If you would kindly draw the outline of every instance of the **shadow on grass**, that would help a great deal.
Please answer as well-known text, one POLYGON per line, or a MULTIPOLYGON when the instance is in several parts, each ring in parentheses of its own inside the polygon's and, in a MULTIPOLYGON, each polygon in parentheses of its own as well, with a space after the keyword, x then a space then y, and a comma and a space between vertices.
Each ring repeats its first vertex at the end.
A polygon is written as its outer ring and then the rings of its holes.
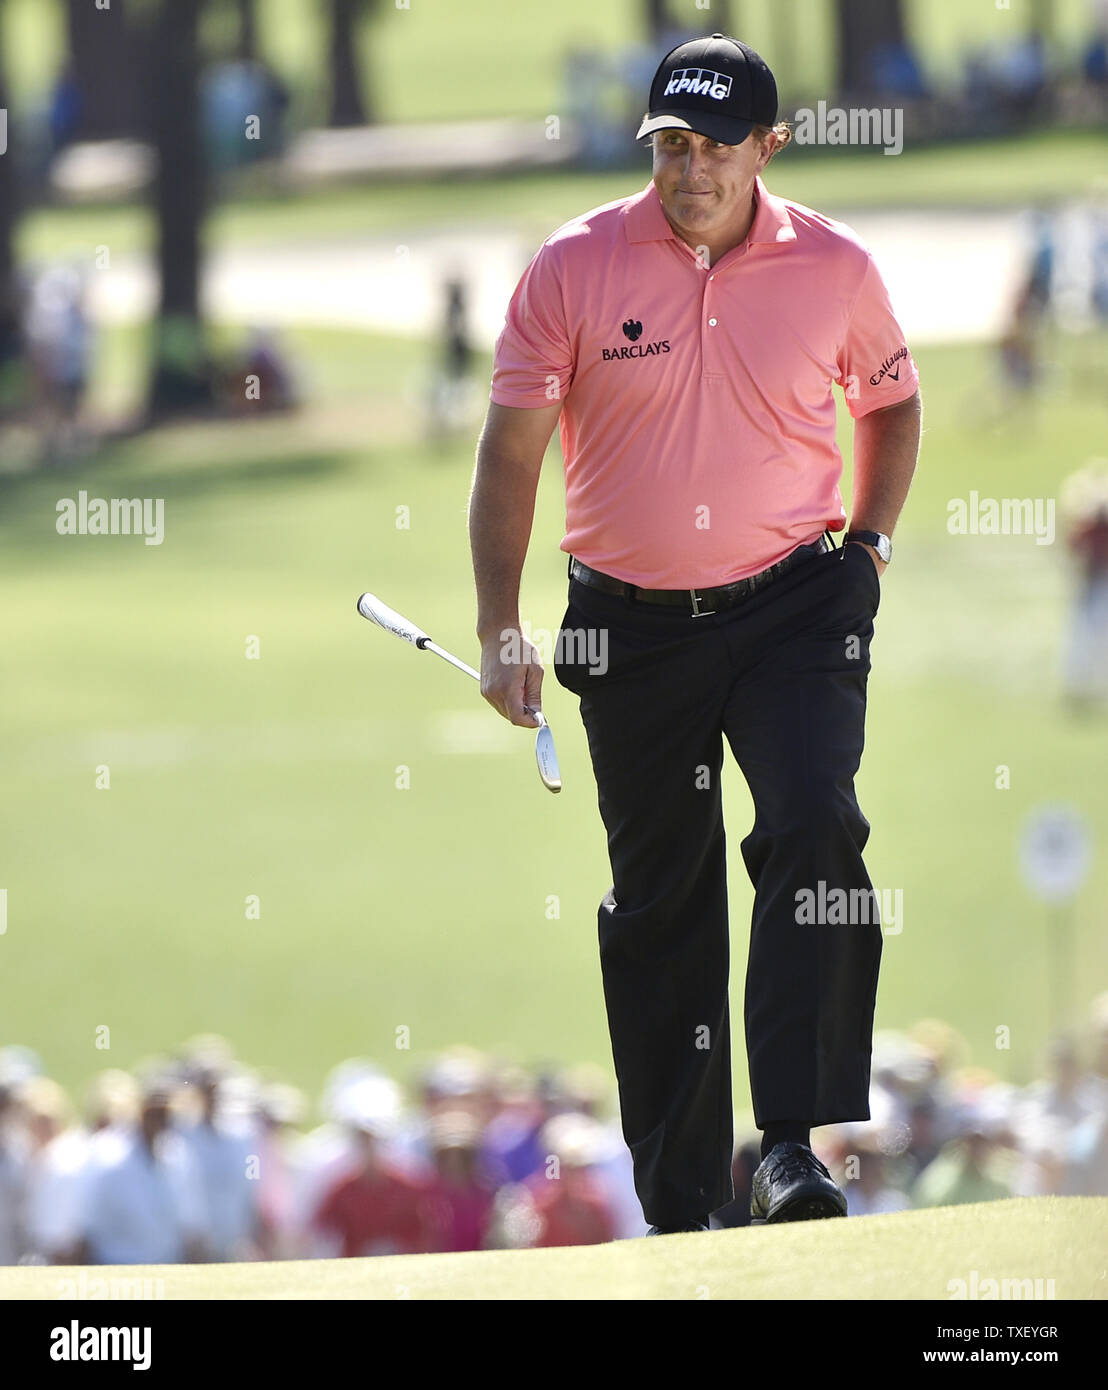
POLYGON ((74 467, 45 469, 0 476, 0 535, 5 549, 31 549, 56 540, 57 503, 64 498, 76 499, 82 489, 90 498, 161 499, 167 503, 217 498, 222 494, 236 493, 239 498, 329 481, 356 466, 356 454, 343 452, 323 453, 310 451, 277 457, 270 455, 239 456, 229 462, 208 461, 168 468, 142 469, 138 464, 132 444, 123 451, 107 451, 74 467))

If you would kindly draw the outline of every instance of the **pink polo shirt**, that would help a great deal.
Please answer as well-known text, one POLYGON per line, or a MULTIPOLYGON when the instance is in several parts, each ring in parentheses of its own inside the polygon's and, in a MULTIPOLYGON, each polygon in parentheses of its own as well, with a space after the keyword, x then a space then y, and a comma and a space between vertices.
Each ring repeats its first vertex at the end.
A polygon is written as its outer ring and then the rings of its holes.
POLYGON ((653 182, 634 196, 599 207, 563 225, 542 244, 514 291, 496 347, 491 399, 502 406, 536 408, 562 399, 559 427, 565 467, 566 531, 560 549, 621 580, 651 588, 712 587, 756 573, 828 530, 845 526, 833 385, 838 383, 855 418, 913 396, 919 379, 880 276, 866 247, 848 226, 769 193, 758 179, 756 213, 747 240, 707 268, 671 229, 653 182))

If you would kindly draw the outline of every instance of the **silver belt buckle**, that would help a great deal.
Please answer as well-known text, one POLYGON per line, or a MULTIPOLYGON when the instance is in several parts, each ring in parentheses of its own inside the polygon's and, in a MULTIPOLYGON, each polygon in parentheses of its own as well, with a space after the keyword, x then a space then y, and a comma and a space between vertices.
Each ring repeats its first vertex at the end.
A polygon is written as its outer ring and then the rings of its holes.
POLYGON ((692 616, 696 617, 712 615, 716 610, 701 609, 700 602, 696 589, 690 589, 690 593, 692 605, 692 616))

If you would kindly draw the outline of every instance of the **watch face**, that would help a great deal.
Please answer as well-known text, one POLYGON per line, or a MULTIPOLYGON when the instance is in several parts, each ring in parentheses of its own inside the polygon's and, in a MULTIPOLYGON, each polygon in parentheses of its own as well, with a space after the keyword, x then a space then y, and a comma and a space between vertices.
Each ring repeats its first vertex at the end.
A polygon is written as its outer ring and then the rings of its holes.
POLYGON ((877 552, 883 562, 888 563, 891 561, 892 548, 890 539, 886 536, 880 534, 876 547, 877 552))

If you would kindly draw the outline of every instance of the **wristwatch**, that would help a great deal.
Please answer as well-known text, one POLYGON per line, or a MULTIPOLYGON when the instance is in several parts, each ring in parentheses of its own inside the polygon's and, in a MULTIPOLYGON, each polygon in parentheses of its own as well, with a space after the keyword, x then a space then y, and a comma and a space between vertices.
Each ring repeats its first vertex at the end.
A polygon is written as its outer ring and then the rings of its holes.
POLYGON ((891 539, 885 534, 872 531, 848 531, 843 538, 843 544, 851 542, 858 542, 871 547, 876 550, 880 559, 887 564, 891 561, 892 553, 892 546, 891 539))

